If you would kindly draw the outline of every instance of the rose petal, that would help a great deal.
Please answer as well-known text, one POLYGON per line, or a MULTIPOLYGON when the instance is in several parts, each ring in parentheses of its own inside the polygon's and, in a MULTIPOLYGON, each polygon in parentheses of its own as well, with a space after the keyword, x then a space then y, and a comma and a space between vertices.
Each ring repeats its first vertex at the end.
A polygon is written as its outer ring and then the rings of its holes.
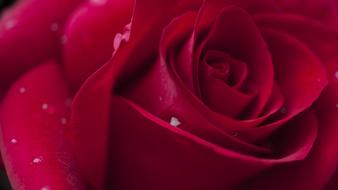
MULTIPOLYGON (((198 66, 198 63, 193 64, 193 54, 194 44, 192 40, 194 36, 190 37, 193 30, 194 25, 196 17, 196 13, 190 12, 184 15, 177 18, 172 21, 165 29, 162 38, 160 46, 160 51, 163 56, 163 59, 166 60, 172 59, 167 68, 171 70, 172 74, 176 75, 178 80, 181 80, 186 86, 186 87, 194 92, 194 77, 194 68, 198 66), (180 53, 176 53, 178 48, 180 53)), ((201 81, 201 83, 206 82, 203 88, 207 88, 213 86, 210 84, 214 84, 214 90, 203 89, 202 94, 204 95, 205 101, 211 103, 208 105, 220 112, 224 113, 224 108, 220 109, 216 109, 216 106, 213 105, 219 105, 219 99, 221 97, 223 104, 227 104, 236 102, 241 105, 238 109, 244 109, 245 107, 252 98, 253 96, 243 95, 239 92, 236 93, 236 90, 232 90, 231 87, 224 86, 224 84, 217 84, 222 82, 211 77, 206 77, 206 79, 201 81), (211 93, 217 91, 218 91, 220 86, 222 90, 226 91, 223 93, 211 93), (241 99, 238 97, 244 97, 239 101, 233 101, 234 98, 241 99), (212 98, 206 95, 216 96, 212 98), (218 102, 218 104, 212 104, 212 102, 218 102), (219 98, 215 98, 218 96, 219 98), (230 94, 227 96, 225 95, 230 94)), ((235 111, 236 109, 232 106, 227 105, 225 108, 232 108, 228 115, 231 116, 235 115, 240 111, 235 111)), ((208 70, 203 67, 200 72, 205 74, 204 70, 208 70)), ((214 54, 209 56, 211 60, 215 56, 214 54)), ((158 103, 158 106, 162 107, 162 103, 158 103)), ((163 94, 158 96, 165 98, 163 94)), ((236 63, 231 65, 237 65, 236 63)), ((202 80, 200 79, 195 79, 196 80, 202 80)), ((196 76, 202 78, 204 77, 196 76)))
POLYGON ((310 153, 306 159, 300 162, 275 168, 264 173, 260 176, 252 180, 253 184, 249 185, 250 189, 272 189, 281 190, 288 189, 292 190, 303 189, 323 189, 335 172, 338 164, 337 162, 338 158, 338 148, 337 150, 338 143, 337 138, 338 130, 337 126, 338 122, 338 110, 336 106, 338 95, 337 86, 333 86, 329 85, 324 91, 315 106, 316 112, 318 119, 318 136, 310 153))
POLYGON ((254 98, 254 94, 249 94, 243 93, 237 88, 232 86, 231 84, 238 81, 234 81, 234 75, 242 75, 246 77, 248 71, 247 70, 246 64, 236 60, 234 60, 229 56, 222 52, 214 51, 208 51, 205 56, 204 60, 200 64, 200 73, 199 77, 200 83, 200 89, 203 101, 213 110, 217 112, 225 115, 231 117, 237 118, 244 117, 244 113, 245 109, 254 98), (218 71, 218 69, 213 68, 214 63, 223 66, 227 65, 227 71, 218 71), (237 74, 233 67, 240 66, 245 68, 243 73, 237 74), (217 72, 227 72, 225 73, 219 73, 217 72), (211 62, 216 60, 216 63, 211 62), (223 75, 221 76, 214 76, 216 75, 223 75))
POLYGON ((110 170, 110 184, 109 188, 114 189, 186 189, 229 189, 242 180, 269 166, 268 162, 260 161, 253 158, 247 157, 241 155, 218 147, 172 126, 165 122, 155 117, 138 107, 121 98, 117 97, 113 102, 112 106, 111 121, 111 129, 110 170), (123 119, 127 115, 134 119, 127 120, 123 119), (120 109, 113 109, 117 107, 120 109))
POLYGON ((55 63, 47 63, 31 71, 12 86, 7 95, 1 108, 1 151, 9 178, 14 189, 41 189, 45 188, 58 189, 84 189, 84 185, 79 178, 72 155, 70 148, 64 135, 65 120, 69 112, 68 108, 64 105, 68 95, 66 86, 59 68, 55 63))
POLYGON ((269 44, 269 48, 272 54, 276 77, 276 81, 280 86, 286 100, 285 107, 290 112, 299 112, 310 106, 319 96, 324 88, 328 83, 325 69, 316 55, 309 49, 297 40, 289 36, 273 30, 263 30, 263 34, 269 44))
MULTIPOLYGON (((180 129, 184 130, 208 141, 229 149, 243 153, 257 155, 270 153, 264 148, 256 147, 232 137, 228 134, 233 130, 241 130, 239 129, 227 127, 233 123, 220 119, 218 124, 223 126, 218 128, 211 124, 208 117, 205 113, 206 108, 202 106, 200 102, 185 86, 181 80, 177 78, 177 75, 173 75, 169 67, 171 64, 164 63, 166 59, 161 51, 160 57, 161 56, 154 66, 147 68, 150 70, 138 76, 138 80, 128 86, 124 86, 117 89, 117 93, 121 94, 156 116, 165 120, 169 121, 172 116, 180 118, 186 125, 180 125, 180 129)), ((280 107, 281 103, 279 99, 283 100, 274 89, 274 98, 278 97, 278 100, 273 100, 274 103, 280 107)), ((190 14, 186 14, 174 20, 178 22, 181 18, 188 17, 189 19, 190 14)), ((165 39, 166 30, 164 30, 164 41, 161 42, 161 45, 165 44, 165 39)), ((304 135, 304 138, 308 138, 311 139, 311 135, 304 135)), ((172 22, 168 27, 170 30, 171 24, 177 26, 172 22)), ((171 62, 176 59, 170 59, 171 62)), ((273 110, 276 111, 273 105, 273 110)))
POLYGON ((312 20, 316 20, 326 24, 326 25, 331 26, 337 29, 338 29, 338 18, 337 5, 337 1, 333 0, 306 0, 286 1, 281 0, 277 3, 282 9, 285 12, 301 15, 311 18, 312 20))
POLYGON ((193 32, 195 23, 198 15, 196 11, 192 11, 184 14, 184 15, 177 17, 172 20, 168 26, 166 26, 162 34, 161 41, 159 45, 159 50, 162 55, 164 60, 168 61, 168 67, 171 68, 173 74, 186 85, 187 88, 194 92, 196 91, 195 80, 197 80, 194 71, 195 73, 196 66, 193 61, 193 51, 195 43, 193 32), (174 59, 170 61, 169 59, 174 59))
POLYGON ((231 128, 226 131, 216 127, 207 120, 210 119, 203 114, 202 110, 207 109, 203 103, 185 87, 181 81, 171 75, 166 63, 162 63, 163 59, 160 59, 146 74, 131 86, 131 88, 124 88, 118 89, 117 93, 125 97, 134 102, 158 117, 169 121, 171 116, 175 116, 181 118, 186 124, 179 127, 209 141, 228 148, 247 153, 250 152, 255 154, 263 152, 266 153, 268 150, 255 147, 251 145, 239 141, 230 134, 231 128))
POLYGON ((241 90, 252 93, 257 93, 257 99, 248 111, 248 116, 245 118, 256 118, 262 111, 270 96, 273 86, 274 71, 273 70, 271 56, 263 39, 259 31, 248 14, 243 10, 237 7, 230 6, 222 10, 205 42, 205 46, 202 51, 203 52, 210 50, 215 50, 224 51, 233 57, 246 63, 248 67, 249 73, 245 83, 245 87, 241 90))
POLYGON ((88 2, 75 12, 67 25, 65 35, 67 38, 67 42, 64 47, 64 63, 68 78, 73 86, 77 87, 91 74, 111 58, 114 47, 114 38, 117 33, 122 31, 124 26, 130 22, 133 6, 133 0, 108 0, 98 5, 92 2, 88 2))
POLYGON ((41 63, 50 58, 59 58, 61 48, 60 37, 63 26, 70 13, 82 0, 23 0, 21 1, 17 1, 15 5, 5 11, 1 18, 0 25, 0 82, 0 86, 7 86, 22 73, 33 66, 41 63))
MULTIPOLYGON (((232 137, 231 132, 231 128, 226 130, 222 130, 214 126, 208 121, 208 117, 203 116, 201 110, 207 109, 203 103, 188 89, 178 75, 174 75, 175 71, 168 68, 176 63, 171 63, 176 60, 172 57, 169 64, 163 61, 168 59, 165 58, 164 51, 160 51, 160 57, 156 64, 143 74, 138 74, 139 78, 131 84, 122 86, 116 90, 118 94, 120 94, 128 98, 160 118, 166 119, 170 119, 171 114, 175 114, 185 119, 188 125, 183 125, 182 128, 183 129, 219 145, 222 146, 235 149, 236 151, 256 154, 260 154, 270 152, 267 149, 253 146, 244 142, 239 141, 237 138, 232 137), (197 106, 202 105, 201 108, 197 106)), ((172 26, 177 26, 177 22, 184 21, 192 16, 188 13, 176 18, 164 31, 161 43, 161 48, 166 47, 171 47, 167 37, 167 28, 168 30, 170 40, 170 35, 173 30, 172 26)), ((227 126, 222 123, 221 126, 227 126)))
POLYGON ((267 168, 270 164, 274 165, 291 161, 301 155, 305 156, 309 147, 308 141, 305 141, 306 146, 301 145, 298 150, 285 157, 275 160, 260 159, 256 157, 252 157, 237 153, 227 149, 222 148, 188 133, 178 127, 172 126, 134 104, 120 97, 117 97, 113 100, 111 118, 111 131, 110 174, 111 178, 109 188, 124 189, 136 189, 134 188, 146 189, 231 189, 244 181, 250 176, 254 176, 260 171, 267 168), (134 119, 122 119, 127 115, 134 119), (113 109, 117 107, 120 109, 113 109))
POLYGON ((320 59, 322 63, 326 68, 327 74, 329 80, 338 81, 338 77, 335 77, 335 73, 338 69, 337 63, 338 55, 338 33, 328 26, 318 22, 313 21, 303 17, 292 15, 282 15, 278 14, 274 15, 270 14, 267 15, 263 14, 255 17, 257 22, 260 26, 265 28, 269 28, 283 32, 293 36, 310 48, 320 59))
POLYGON ((190 9, 197 9, 201 2, 197 1, 175 1, 161 2, 153 0, 138 0, 135 5, 131 27, 130 41, 119 48, 114 57, 101 68, 96 73, 90 77, 78 92, 74 101, 70 132, 73 136, 74 145, 81 172, 89 183, 94 189, 104 189, 106 170, 107 147, 109 110, 110 110, 109 103, 111 99, 112 89, 117 88, 116 83, 132 73, 139 70, 138 66, 142 66, 143 61, 153 57, 153 54, 159 41, 162 28, 169 22, 171 18, 182 13, 190 9), (82 144, 87 144, 89 137, 93 141, 85 148, 82 144), (147 44, 147 48, 144 48, 144 44, 147 44), (159 15, 154 18, 154 14, 159 15), (150 13, 149 9, 153 10, 150 13), (134 54, 136 56, 129 56, 134 54))
POLYGON ((208 12, 212 14, 216 14, 225 5, 230 5, 230 4, 238 6, 246 10, 252 15, 264 13, 272 13, 295 14, 301 16, 307 17, 311 20, 316 20, 338 29, 338 22, 337 15, 338 3, 334 0, 291 0, 293 1, 285 0, 257 0, 253 1, 241 0, 226 0, 228 1, 220 0, 207 0, 208 8, 208 12))
POLYGON ((249 129, 244 132, 243 136, 251 141, 259 141, 269 136, 286 122, 312 105, 314 102, 320 95, 322 91, 328 83, 325 69, 318 58, 309 48, 293 37, 284 33, 271 30, 262 29, 264 35, 269 45, 270 50, 272 54, 276 73, 276 81, 279 85, 285 101, 283 106, 283 110, 276 115, 276 118, 260 128, 254 129, 249 129))
POLYGON ((254 17, 256 22, 260 27, 269 28, 283 32, 294 36, 305 44, 320 57, 324 64, 333 60, 337 60, 338 42, 338 36, 337 32, 333 30, 330 26, 324 24, 301 16, 289 14, 259 14, 254 17))

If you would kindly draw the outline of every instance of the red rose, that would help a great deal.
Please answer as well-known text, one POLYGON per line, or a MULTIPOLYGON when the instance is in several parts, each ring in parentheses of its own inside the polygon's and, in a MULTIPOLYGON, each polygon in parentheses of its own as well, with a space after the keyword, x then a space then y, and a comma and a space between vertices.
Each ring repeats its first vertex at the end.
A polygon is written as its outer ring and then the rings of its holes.
POLYGON ((332 0, 288 1, 259 0, 252 2, 239 0, 173 0, 169 1, 139 0, 135 1, 115 0, 83 2, 75 11, 78 1, 25 0, 8 9, 1 21, 0 58, 1 86, 4 96, 1 107, 1 151, 7 173, 14 189, 117 189, 121 190, 148 189, 188 190, 263 189, 305 189, 316 190, 337 188, 338 144, 338 31, 337 2, 332 0), (71 105, 69 97, 75 97, 71 105), (46 15, 40 16, 42 9, 46 15))

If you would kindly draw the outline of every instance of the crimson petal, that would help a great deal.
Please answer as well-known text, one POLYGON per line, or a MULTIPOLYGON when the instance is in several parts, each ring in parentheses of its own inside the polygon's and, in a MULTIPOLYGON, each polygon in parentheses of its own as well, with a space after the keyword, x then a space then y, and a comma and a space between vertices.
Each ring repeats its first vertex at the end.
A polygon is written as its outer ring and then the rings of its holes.
POLYGON ((109 112, 110 108, 109 102, 111 101, 112 91, 117 88, 117 82, 125 80, 128 81, 129 74, 132 74, 137 71, 144 61, 153 56, 159 41, 162 28, 169 22, 171 18, 176 16, 191 9, 197 9, 201 3, 200 1, 178 1, 180 0, 162 2, 153 0, 137 0, 134 9, 130 38, 128 42, 120 47, 112 59, 92 75, 83 85, 75 97, 71 122, 70 134, 73 134, 73 141, 81 172, 89 183, 95 189, 100 189, 104 188, 107 167, 106 162, 107 154, 109 112), (83 144, 88 142, 88 137, 93 140, 89 147, 84 147, 83 144), (138 44, 147 44, 147 48, 145 48, 138 44), (158 16, 154 17, 155 11, 158 16), (153 10, 151 13, 149 9, 153 10))
POLYGON ((71 12, 82 0, 22 0, 17 2, 14 6, 6 10, 3 14, 0 21, 0 82, 0 86, 7 86, 21 74, 33 66, 44 62, 51 58, 60 58, 61 48, 61 41, 60 39, 64 24, 71 12))
POLYGON ((273 160, 269 160, 243 155, 221 147, 197 137, 178 128, 172 126, 168 123, 160 119, 131 102, 121 97, 115 97, 112 102, 111 125, 110 168, 109 176, 111 176, 109 188, 116 189, 208 189, 230 189, 241 183, 251 175, 255 175, 259 172, 273 165, 292 161, 305 157, 308 147, 292 153, 280 159, 273 160), (134 119, 123 119, 127 115, 134 119), (120 109, 113 109, 117 107, 120 109))
POLYGON ((64 133, 69 112, 69 108, 65 105, 68 95, 67 89, 59 67, 54 63, 47 63, 31 71, 14 84, 8 93, 1 108, 1 150, 6 169, 13 188, 18 190, 25 189, 30 190, 47 188, 64 190, 71 189, 85 189, 76 169, 72 153, 64 133))
POLYGON ((274 74, 271 57, 266 44, 259 30, 249 15, 242 9, 230 5, 222 10, 205 42, 205 46, 203 51, 214 50, 224 51, 233 57, 246 63, 248 67, 249 74, 245 82, 245 86, 242 90, 252 93, 257 93, 257 99, 253 107, 249 112, 247 118, 255 118, 262 112, 267 102, 272 91, 274 74))
POLYGON ((67 75, 73 87, 79 87, 86 78, 111 58, 114 47, 114 39, 115 35, 123 30, 123 27, 129 23, 131 18, 133 7, 133 0, 108 0, 103 3, 98 5, 92 2, 87 3, 77 10, 71 18, 66 28, 65 36, 67 37, 67 42, 64 47, 64 62, 67 75))
POLYGON ((308 156, 303 161, 294 163, 289 165, 283 165, 280 167, 274 168, 253 179, 253 184, 247 186, 254 190, 269 189, 283 190, 286 189, 292 190, 305 189, 323 189, 335 172, 336 172, 338 156, 338 143, 337 138, 338 130, 337 126, 338 120, 338 110, 336 106, 338 95, 337 86, 329 85, 323 92, 317 103, 315 103, 316 115, 318 123, 318 136, 308 156), (276 184, 280 184, 277 187, 276 184))

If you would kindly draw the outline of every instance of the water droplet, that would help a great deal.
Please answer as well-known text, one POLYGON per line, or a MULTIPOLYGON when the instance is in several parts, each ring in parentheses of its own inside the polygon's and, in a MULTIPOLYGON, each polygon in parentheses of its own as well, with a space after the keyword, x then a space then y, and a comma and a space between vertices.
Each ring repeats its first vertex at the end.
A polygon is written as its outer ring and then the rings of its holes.
POLYGON ((42 157, 37 157, 33 159, 32 162, 34 164, 38 164, 42 163, 43 160, 42 157))
POLYGON ((17 144, 17 139, 14 138, 10 140, 10 143, 13 144, 17 144))
POLYGON ((338 108, 338 102, 336 105, 336 108, 338 108))
POLYGON ((43 190, 50 190, 52 189, 48 186, 44 186, 40 189, 43 190))
POLYGON ((335 79, 338 80, 338 72, 337 70, 334 74, 335 79))
POLYGON ((62 125, 66 125, 67 123, 67 119, 64 117, 63 116, 60 120, 60 122, 62 125))
POLYGON ((122 39, 122 34, 121 33, 117 33, 114 38, 114 41, 113 46, 116 51, 119 47, 121 43, 122 39))
POLYGON ((21 87, 20 86, 19 91, 21 94, 25 93, 27 89, 25 87, 21 87))
POLYGON ((58 23, 52 23, 50 26, 50 30, 55 32, 56 31, 60 28, 59 27, 58 23))
POLYGON ((103 5, 107 3, 107 0, 90 0, 90 2, 94 5, 103 5))
POLYGON ((174 117, 171 117, 170 121, 170 125, 174 126, 175 127, 179 126, 181 123, 178 119, 179 118, 174 117))
POLYGON ((123 41, 126 42, 128 42, 130 37, 131 25, 132 24, 129 24, 125 26, 122 33, 117 33, 114 38, 114 42, 113 44, 114 50, 113 55, 114 55, 120 46, 123 41))
POLYGON ((5 29, 9 30, 10 29, 11 29, 16 25, 17 21, 13 20, 9 20, 5 22, 5 29))
POLYGON ((41 107, 43 110, 47 110, 49 106, 47 103, 43 103, 41 107))

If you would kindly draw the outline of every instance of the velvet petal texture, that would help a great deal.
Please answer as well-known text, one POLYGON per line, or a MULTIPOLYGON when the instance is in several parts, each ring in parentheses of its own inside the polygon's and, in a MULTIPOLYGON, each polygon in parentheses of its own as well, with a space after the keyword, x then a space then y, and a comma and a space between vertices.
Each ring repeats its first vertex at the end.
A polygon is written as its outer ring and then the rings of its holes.
MULTIPOLYGON (((326 88, 314 107, 316 111, 318 126, 318 136, 310 153, 306 159, 301 162, 285 165, 268 170, 260 176, 252 178, 252 183, 245 187, 244 189, 265 190, 272 189, 281 190, 288 189, 292 190, 305 189, 324 189, 325 185, 329 182, 331 177, 333 177, 337 167, 338 153, 337 145, 338 147, 337 138, 338 130, 337 126, 338 120, 338 110, 336 106, 338 95, 337 85, 331 85, 326 88)), ((332 181, 332 182, 331 186, 336 182, 332 181)), ((289 136, 292 134, 290 131, 289 136)))
MULTIPOLYGON (((130 41, 116 54, 111 63, 97 73, 92 79, 100 77, 100 89, 106 85, 108 77, 99 76, 109 73, 118 79, 112 83, 117 89, 113 88, 113 95, 110 107, 110 116, 111 136, 109 173, 111 177, 109 181, 109 188, 127 189, 216 189, 232 188, 251 175, 261 171, 273 165, 288 164, 303 160, 311 149, 317 134, 317 122, 314 114, 311 110, 287 125, 289 129, 305 120, 307 124, 295 130, 296 135, 290 141, 287 148, 280 142, 282 152, 281 156, 276 159, 269 159, 259 158, 239 152, 215 143, 205 137, 211 134, 221 135, 223 132, 213 133, 209 131, 218 131, 205 121, 196 108, 200 106, 181 81, 178 80, 169 68, 173 64, 165 61, 173 60, 171 56, 165 57, 162 50, 157 60, 151 58, 143 60, 149 54, 140 55, 142 59, 134 59, 139 53, 131 35, 130 41), (156 108, 149 113, 148 109, 153 105, 145 105, 147 99, 153 102, 160 100, 163 91, 164 91, 162 106, 168 106, 169 112, 163 113, 168 117, 159 117, 162 110, 156 108), (169 124, 170 117, 177 117, 182 123, 176 128, 169 124), (126 71, 131 71, 140 68, 139 72, 148 71, 138 75, 130 75, 134 72, 122 72, 118 75, 121 67, 126 71), (135 57, 127 58, 122 56, 131 55, 126 53, 135 53, 135 57), (132 89, 126 93, 120 93, 128 87, 132 89), (122 119, 126 114, 134 119, 122 119), (179 117, 178 111, 188 117, 179 117), (127 97, 116 97, 114 93, 127 97), (196 135, 196 131, 204 131, 196 135)), ((186 14, 176 19, 189 19, 191 15, 186 14)), ((167 36, 163 35, 160 43, 164 43, 167 36)), ((238 9, 230 9, 230 13, 235 13, 238 9)), ((137 30, 135 36, 144 34, 137 30)), ((237 147, 231 147, 235 149, 242 145, 237 142, 237 147)), ((282 135, 284 140, 286 136, 282 135)))
POLYGON ((213 50, 217 50, 225 52, 236 59, 243 61, 247 65, 250 72, 248 72, 248 76, 242 90, 248 93, 256 94, 256 101, 247 116, 242 116, 245 118, 253 118, 258 116, 262 111, 272 91, 274 74, 271 56, 261 34, 250 16, 242 9, 232 6, 227 6, 222 10, 220 11, 207 39, 203 51, 213 50), (231 18, 237 18, 235 20, 231 18))
POLYGON ((135 5, 132 23, 132 30, 128 43, 122 44, 118 51, 113 58, 91 76, 80 89, 75 97, 71 121, 71 125, 69 133, 72 134, 72 138, 81 172, 89 183, 93 189, 103 189, 107 182, 105 178, 107 170, 107 159, 109 124, 109 115, 112 92, 116 88, 116 84, 119 79, 124 78, 128 74, 135 71, 140 65, 135 63, 136 59, 140 63, 152 56, 160 38, 161 28, 165 26, 170 21, 173 16, 180 14, 192 9, 193 10, 198 8, 201 2, 199 1, 186 1, 182 2, 177 0, 163 3, 162 1, 137 0, 135 5), (147 48, 143 48, 144 46, 139 45, 143 43, 147 44, 147 48), (138 56, 129 56, 133 53, 137 53, 138 56), (120 76, 116 73, 123 73, 126 75, 120 76), (88 144, 89 138, 94 142, 88 144), (155 12, 159 16, 154 17, 155 12), (150 12, 149 8, 155 11, 150 12), (87 146, 82 145, 87 143, 87 146), (127 65, 127 68, 123 66, 127 65))
POLYGON ((54 189, 64 190, 73 189, 85 189, 77 171, 69 144, 64 132, 66 127, 69 114, 69 107, 67 107, 67 102, 68 94, 64 79, 59 67, 54 62, 44 64, 29 72, 25 75, 13 85, 7 94, 1 109, 1 152, 12 187, 17 190, 54 189))
POLYGON ((79 87, 86 78, 111 58, 114 48, 114 40, 116 34, 122 32, 125 25, 129 24, 131 18, 133 7, 133 0, 109 0, 107 1, 101 1, 104 3, 95 3, 95 1, 86 3, 77 10, 70 19, 66 28, 65 35, 67 38, 67 42, 64 47, 63 54, 65 67, 68 79, 73 87, 79 87))
MULTIPOLYGON (((174 44, 181 44, 179 39, 183 36, 175 36, 178 38, 172 38, 173 31, 179 26, 183 31, 192 26, 182 27, 182 21, 188 21, 192 19, 194 14, 188 13, 178 17, 165 28, 163 34, 160 44, 160 58, 153 63, 155 65, 149 66, 145 65, 142 69, 145 71, 140 70, 137 74, 129 78, 130 83, 126 83, 130 86, 124 86, 117 90, 118 93, 126 97, 141 106, 148 111, 157 116, 165 120, 170 121, 170 116, 175 116, 184 119, 185 125, 181 126, 182 128, 219 145, 235 149, 236 151, 261 152, 267 152, 264 148, 261 149, 238 141, 229 134, 230 130, 227 130, 228 134, 216 127, 208 121, 208 117, 203 116, 201 110, 208 110, 208 108, 190 91, 183 81, 188 75, 183 78, 178 73, 183 70, 175 70, 178 66, 177 59, 167 57, 174 51, 174 44), (168 59, 168 63, 164 61, 168 59)), ((183 64, 187 62, 180 62, 183 64)))
POLYGON ((338 5, 337 1, 333 0, 257 0, 253 1, 241 0, 225 0, 227 1, 219 0, 207 0, 208 4, 212 7, 213 10, 223 7, 219 5, 232 4, 240 7, 244 9, 253 15, 257 14, 266 13, 276 13, 291 14, 305 17, 311 20, 319 21, 327 25, 331 26, 337 30, 338 28, 338 5))
POLYGON ((63 27, 69 15, 82 0, 18 0, 15 5, 7 9, 3 14, 0 20, 0 86, 7 86, 28 69, 38 64, 40 64, 50 58, 60 58, 62 37, 61 36, 63 27))
MULTIPOLYGON (((108 187, 119 189, 180 189, 212 189, 217 190, 233 188, 247 180, 249 176, 254 176, 273 165, 279 165, 290 164, 299 159, 302 160, 309 150, 316 134, 315 129, 317 126, 312 112, 305 113, 303 117, 296 119, 294 124, 298 124, 306 120, 309 135, 309 140, 301 139, 296 144, 296 149, 290 151, 291 154, 279 159, 261 159, 234 152, 216 145, 187 132, 179 126, 175 127, 146 111, 129 101, 117 96, 112 102, 111 123, 111 127, 110 166, 111 185, 108 187), (122 119, 122 115, 129 115, 134 120, 122 119), (114 107, 119 107, 119 109, 114 109, 114 107)), ((300 133, 304 130, 305 126, 297 135, 308 135, 300 133)), ((290 141, 290 145, 295 143, 290 141)))
POLYGON ((237 153, 223 149, 209 142, 190 134, 179 128, 175 128, 167 122, 155 117, 148 112, 130 102, 119 97, 117 97, 113 100, 111 116, 111 137, 112 137, 110 149, 110 189, 163 189, 167 190, 172 189, 182 190, 187 189, 194 189, 198 190, 207 189, 212 189, 216 190, 225 189, 229 189, 252 174, 253 175, 272 164, 268 161, 260 161, 252 157, 247 157, 237 153), (120 119, 126 114, 132 117, 134 120, 120 119), (114 107, 119 107, 119 109, 114 109, 114 107), (231 170, 232 175, 228 175, 231 170), (245 171, 242 166, 246 168, 245 171))

